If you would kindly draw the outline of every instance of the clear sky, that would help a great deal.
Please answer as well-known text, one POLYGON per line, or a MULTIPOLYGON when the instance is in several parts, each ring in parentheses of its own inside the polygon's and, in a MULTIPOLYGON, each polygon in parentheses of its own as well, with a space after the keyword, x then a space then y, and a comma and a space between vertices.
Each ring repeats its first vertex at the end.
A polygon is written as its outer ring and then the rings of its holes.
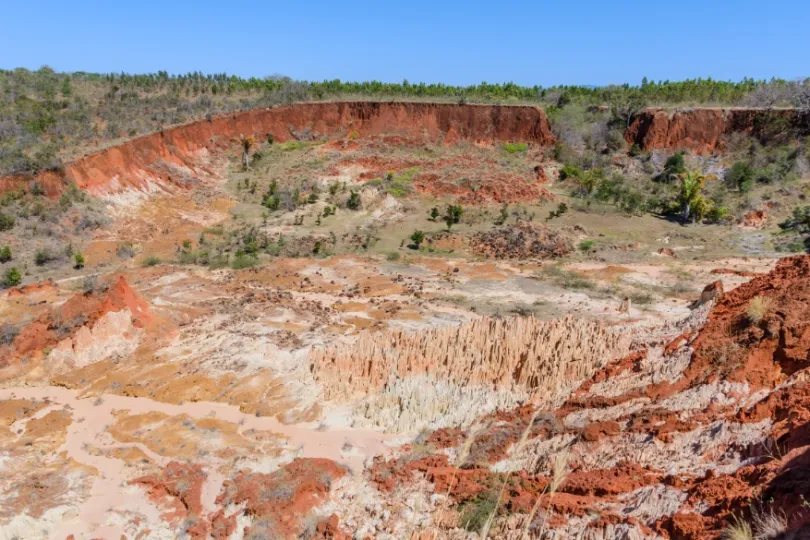
POLYGON ((298 79, 319 80, 323 79, 442 82, 453 85, 511 81, 525 85, 639 83, 641 78, 678 80, 697 76, 737 80, 745 76, 793 78, 810 76, 810 0, 755 1, 751 0, 619 0, 466 2, 409 0, 341 1, 228 2, 172 0, 116 1, 64 1, 9 0, 0 4, 0 60, 1 68, 50 66, 59 71, 134 72, 225 72, 245 76, 285 75, 298 79))

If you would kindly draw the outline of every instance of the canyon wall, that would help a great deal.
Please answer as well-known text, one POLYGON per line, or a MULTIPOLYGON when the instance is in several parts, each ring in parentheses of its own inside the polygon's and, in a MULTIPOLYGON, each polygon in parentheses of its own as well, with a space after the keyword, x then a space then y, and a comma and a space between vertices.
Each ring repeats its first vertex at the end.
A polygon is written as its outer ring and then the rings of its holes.
MULTIPOLYGON (((343 136, 355 131, 360 136, 395 134, 452 144, 461 140, 480 142, 515 141, 549 145, 554 141, 546 115, 540 108, 527 106, 465 105, 420 103, 337 102, 333 103, 307 103, 269 109, 259 109, 202 120, 143 136, 81 158, 65 166, 64 171, 40 173, 36 178, 49 196, 56 196, 71 182, 95 195, 107 195, 126 189, 148 191, 169 188, 184 182, 183 178, 200 167, 199 155, 209 150, 235 143, 240 135, 252 135, 263 141, 271 134, 279 142, 308 137, 343 136)), ((0 193, 26 186, 34 178, 23 175, 0 178, 0 193)))
POLYGON ((688 150, 701 154, 707 154, 725 149, 724 138, 733 133, 742 133, 750 135, 765 143, 776 141, 785 136, 802 136, 810 134, 810 112, 790 109, 694 108, 681 110, 647 109, 635 114, 625 133, 625 138, 628 144, 637 144, 644 150, 659 149, 679 149, 688 150))

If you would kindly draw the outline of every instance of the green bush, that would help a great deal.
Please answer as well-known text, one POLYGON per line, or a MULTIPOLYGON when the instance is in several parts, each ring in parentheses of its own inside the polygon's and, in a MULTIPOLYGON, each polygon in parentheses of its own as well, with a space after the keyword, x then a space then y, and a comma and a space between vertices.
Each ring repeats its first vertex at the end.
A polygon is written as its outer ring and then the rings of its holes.
POLYGON ((386 256, 386 260, 390 262, 394 262, 399 260, 401 255, 397 252, 389 252, 386 256))
POLYGON ((737 189, 742 192, 747 192, 753 187, 755 180, 755 171, 747 162, 735 162, 726 172, 724 178, 727 185, 732 188, 737 189))
POLYGON ((0 248, 0 263, 4 263, 12 260, 12 253, 11 249, 9 245, 5 245, 4 247, 0 248))
POLYGON ((584 172, 580 168, 574 165, 567 164, 560 170, 559 177, 559 181, 564 181, 571 178, 580 178, 584 172))
POLYGON ((18 269, 13 267, 7 270, 4 275, 3 284, 6 287, 12 287, 18 285, 21 281, 22 277, 18 269))
POLYGON ((422 231, 416 230, 410 237, 410 239, 416 247, 418 249, 422 242, 424 241, 425 237, 424 233, 422 231))
POLYGON ((55 259, 55 258, 51 251, 47 248, 38 249, 35 255, 34 261, 37 266, 42 266, 55 259))
POLYGON ((248 254, 238 252, 236 254, 231 262, 231 268, 235 269, 235 270, 253 267, 257 264, 257 258, 248 254))
POLYGON ((583 240, 583 241, 579 243, 579 250, 584 252, 588 251, 596 244, 596 240, 592 240, 588 239, 590 240, 583 240))
POLYGON ((662 180, 669 181, 686 172, 686 168, 684 156, 683 152, 677 152, 665 160, 663 175, 662 173, 662 180))
POLYGON ((460 205, 447 205, 443 219, 447 226, 448 230, 450 229, 453 224, 459 223, 463 214, 463 207, 460 205))
POLYGON ((0 213, 0 231, 5 231, 10 230, 14 227, 15 223, 15 219, 13 216, 9 216, 1 212, 0 213))
POLYGON ((74 268, 76 269, 80 269, 84 268, 85 264, 85 260, 84 256, 80 253, 76 253, 74 256, 74 262, 75 260, 74 268))
POLYGON ((356 210, 360 209, 361 205, 361 200, 359 194, 355 191, 351 191, 350 196, 346 204, 347 208, 352 210, 356 210))
POLYGON ((159 257, 155 256, 149 256, 145 258, 144 258, 142 262, 142 266, 147 267, 149 267, 157 265, 161 263, 161 259, 159 257))

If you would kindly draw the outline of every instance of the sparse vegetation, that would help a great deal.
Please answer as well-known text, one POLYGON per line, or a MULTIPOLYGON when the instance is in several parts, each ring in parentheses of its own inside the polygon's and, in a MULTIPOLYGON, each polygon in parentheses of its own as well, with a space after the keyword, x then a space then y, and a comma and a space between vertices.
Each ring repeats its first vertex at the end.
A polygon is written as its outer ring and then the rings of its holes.
POLYGON ((148 256, 143 259, 142 264, 143 266, 148 267, 155 266, 161 263, 161 259, 159 257, 155 256, 148 256))
POLYGON ((751 299, 746 309, 746 315, 749 321, 754 324, 758 324, 767 316, 770 311, 772 306, 772 302, 770 298, 759 295, 751 299))
POLYGON ((460 222, 463 211, 463 207, 459 205, 447 205, 443 219, 449 231, 452 225, 460 222))
POLYGON ((12 260, 12 251, 10 245, 4 245, 0 250, 0 263, 8 262, 12 260))
POLYGON ((355 191, 351 191, 348 199, 346 205, 348 209, 353 210, 359 210, 361 207, 361 202, 360 195, 355 191))
POLYGON ((426 237, 422 231, 418 230, 411 234, 410 239, 413 243, 416 249, 418 249, 426 237))
POLYGON ((22 277, 19 271, 15 266, 6 270, 4 276, 2 284, 5 288, 12 287, 17 285, 22 281, 22 277))
POLYGON ((528 145, 524 143, 505 143, 501 146, 506 152, 510 154, 514 154, 527 151, 528 145))

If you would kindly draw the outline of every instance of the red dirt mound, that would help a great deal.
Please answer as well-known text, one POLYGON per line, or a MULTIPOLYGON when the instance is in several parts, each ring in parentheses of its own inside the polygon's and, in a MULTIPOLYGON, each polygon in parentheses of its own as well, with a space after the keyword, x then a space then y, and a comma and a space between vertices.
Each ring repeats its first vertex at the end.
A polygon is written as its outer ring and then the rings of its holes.
POLYGON ((12 362, 53 347, 60 341, 75 334, 82 327, 91 327, 102 317, 108 313, 129 310, 132 314, 134 326, 143 328, 152 321, 148 304, 130 288, 122 275, 111 286, 92 291, 77 293, 62 305, 49 312, 43 314, 22 330, 14 339, 9 347, 0 351, 0 369, 9 366, 12 362))
MULTIPOLYGON (((70 181, 94 194, 102 195, 127 189, 152 190, 159 188, 170 190, 191 181, 200 169, 198 155, 216 147, 234 143, 241 134, 256 136, 264 140, 271 133, 277 142, 289 141, 306 132, 315 137, 344 134, 351 131, 361 136, 392 134, 435 141, 468 140, 478 142, 521 141, 550 146, 554 141, 546 115, 540 108, 525 106, 463 105, 447 104, 350 102, 346 103, 310 103, 270 109, 259 109, 192 123, 144 136, 79 159, 67 165, 63 171, 43 173, 35 178, 49 196, 57 196, 70 181)), ((0 193, 26 186, 33 178, 24 176, 0 177, 0 193)))

